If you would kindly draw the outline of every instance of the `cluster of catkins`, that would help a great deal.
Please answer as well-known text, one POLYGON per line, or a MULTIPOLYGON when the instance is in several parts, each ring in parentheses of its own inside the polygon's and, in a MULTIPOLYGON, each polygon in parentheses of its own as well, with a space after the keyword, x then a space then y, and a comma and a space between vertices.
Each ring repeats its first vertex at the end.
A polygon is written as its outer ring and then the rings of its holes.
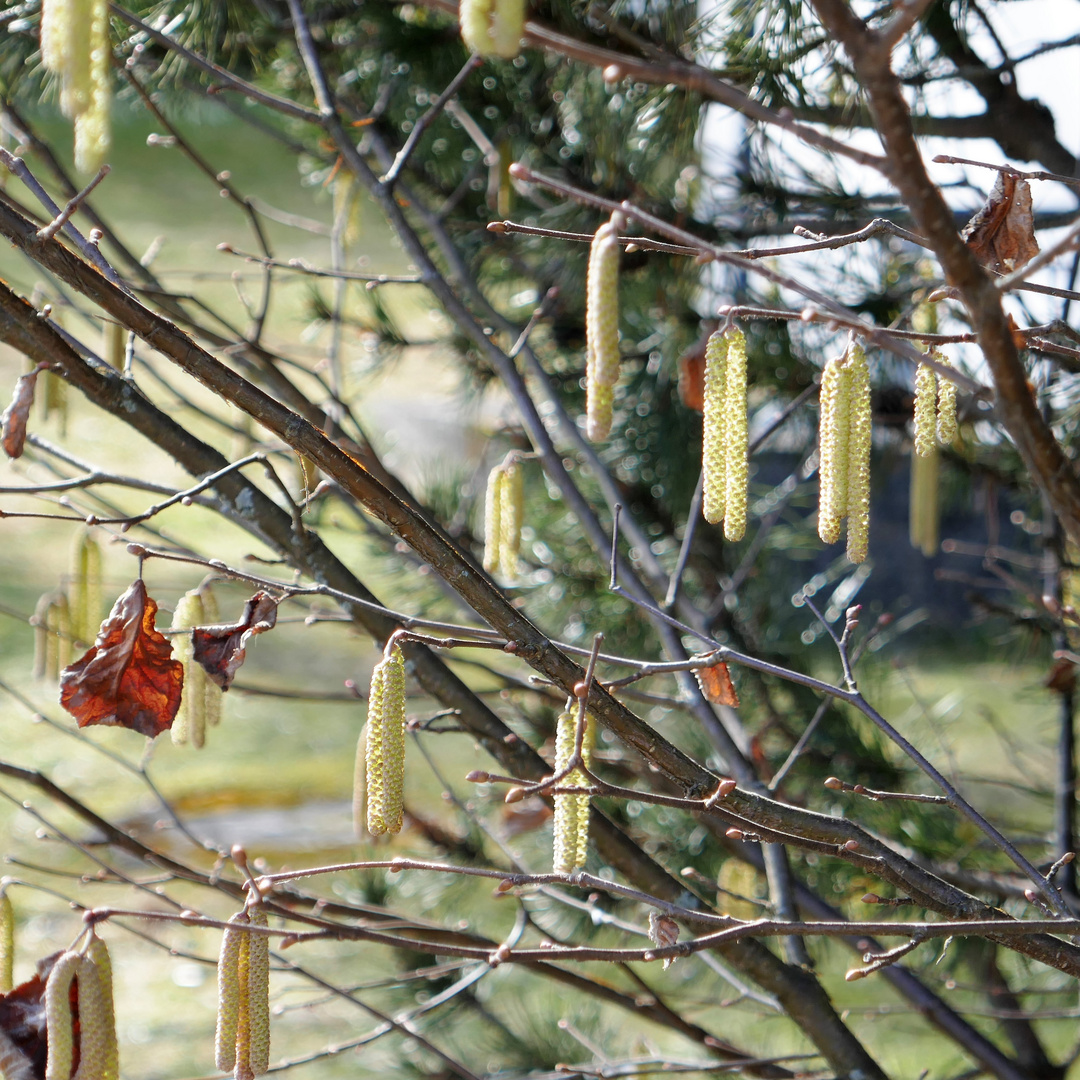
POLYGON ((525 22, 525 0, 461 0, 459 7, 459 20, 462 38, 467 47, 479 56, 512 59, 518 55, 525 22))
MULTIPOLYGON (((590 809, 590 795, 566 792, 554 795, 554 847, 553 870, 558 873, 569 873, 584 864, 587 856, 590 809)), ((556 731, 555 762, 556 775, 567 768, 573 757, 577 741, 578 713, 577 709, 564 711, 558 718, 556 731)), ((595 722, 591 714, 585 713, 581 751, 581 759, 586 769, 590 768, 595 736, 595 722)), ((588 781, 583 772, 576 768, 558 781, 558 787, 588 787, 588 781)))
POLYGON ((247 926, 263 928, 268 925, 265 913, 259 906, 251 906, 232 916, 223 934, 218 964, 218 1006, 215 1042, 215 1064, 220 1071, 234 1074, 235 1080, 250 1080, 267 1072, 269 1068, 270 1033, 269 988, 269 939, 267 935, 242 928, 247 926))
POLYGON ((485 542, 483 566, 488 573, 499 573, 510 580, 518 577, 524 506, 524 478, 518 454, 511 452, 501 463, 493 468, 488 476, 485 503, 485 542))
POLYGON ((869 371, 865 352, 859 342, 853 339, 844 355, 827 361, 822 378, 820 395, 819 470, 820 492, 818 530, 821 540, 830 544, 839 541, 842 519, 847 518, 847 556, 852 563, 861 563, 867 556, 869 524, 870 464, 872 427, 869 371))
POLYGON ((730 541, 739 541, 745 535, 748 474, 748 445, 746 351, 745 337, 740 329, 713 332, 707 343, 705 361, 703 468, 703 511, 705 519, 714 525, 723 520, 725 536, 730 541))
POLYGON ((102 559, 100 546, 88 530, 82 530, 76 534, 72 550, 70 570, 64 588, 44 594, 38 601, 33 621, 35 632, 34 674, 38 678, 57 679, 60 671, 70 662, 73 641, 89 644, 94 642, 103 616, 102 599, 102 559))
POLYGON ((48 976, 44 993, 47 1040, 46 1080, 118 1080, 118 1049, 115 1021, 111 964, 106 945, 91 928, 85 947, 66 951, 57 958, 48 976), (79 1031, 76 1044, 72 1007, 72 982, 77 982, 77 994, 79 1031), (72 1076, 76 1045, 78 1052, 78 1066, 72 1076))
POLYGON ((363 820, 372 836, 400 832, 403 822, 404 792, 406 675, 404 655, 396 640, 391 638, 384 651, 384 658, 373 668, 368 699, 367 722, 358 746, 354 782, 354 812, 358 833, 363 820))
MULTIPOLYGON (((170 731, 173 743, 179 745, 189 743, 197 749, 204 747, 207 726, 214 726, 220 723, 223 693, 222 688, 211 679, 205 668, 194 659, 194 645, 191 633, 180 632, 172 637, 173 657, 185 666, 180 706, 170 731)), ((200 587, 183 595, 178 602, 174 612, 171 628, 175 631, 190 631, 195 627, 216 623, 218 619, 218 609, 212 593, 207 587, 200 587)))
POLYGON ((60 107, 64 115, 75 122, 75 166, 83 173, 94 173, 99 169, 109 149, 111 140, 109 114, 111 94, 110 76, 111 54, 108 0, 43 0, 40 29, 41 56, 44 67, 58 78, 60 86, 60 107))

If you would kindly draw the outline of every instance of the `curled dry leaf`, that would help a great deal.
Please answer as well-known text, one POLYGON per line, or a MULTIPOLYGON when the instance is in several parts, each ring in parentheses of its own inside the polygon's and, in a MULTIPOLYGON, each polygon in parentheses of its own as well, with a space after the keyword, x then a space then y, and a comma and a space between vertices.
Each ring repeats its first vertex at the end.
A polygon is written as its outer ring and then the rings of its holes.
POLYGON ((234 624, 197 628, 193 629, 194 660, 203 666, 212 680, 224 690, 228 689, 246 655, 246 647, 251 636, 265 632, 273 628, 276 622, 278 600, 266 592, 260 591, 253 595, 247 602, 240 620, 234 624))
POLYGON ((705 698, 710 702, 735 708, 739 707, 739 700, 733 684, 728 666, 722 661, 710 666, 696 669, 695 674, 705 698))
MULTIPOLYGON (((44 1080, 47 1060, 47 1039, 44 997, 48 975, 63 953, 58 952, 38 961, 36 973, 28 980, 6 994, 0 994, 0 1074, 7 1080, 44 1080)), ((70 989, 72 1013, 78 1015, 77 981, 73 981, 70 989)), ((74 1067, 78 1065, 78 1039, 74 1039, 74 1067)))
POLYGON ((44 367, 39 366, 29 373, 20 377, 16 382, 11 402, 0 418, 1 429, 0 439, 5 453, 12 459, 17 459, 22 455, 26 437, 28 416, 34 401, 36 379, 44 367))
POLYGON ((153 738, 170 728, 179 708, 183 681, 183 665, 173 658, 171 644, 155 628, 157 605, 146 593, 145 585, 141 579, 134 582, 117 600, 98 633, 96 642, 84 656, 62 672, 60 679, 60 703, 77 721, 80 727, 98 724, 123 726, 153 738))
MULTIPOLYGON (((673 919, 656 911, 652 911, 649 915, 649 937, 653 944, 659 947, 668 947, 677 944, 679 935, 679 926, 673 919)), ((674 963, 676 958, 665 958, 663 964, 664 969, 668 968, 674 963)))
POLYGON ((1009 273, 1030 261, 1039 251, 1034 229, 1030 184, 1010 173, 999 173, 987 202, 965 227, 961 235, 982 265, 996 273, 1009 273))

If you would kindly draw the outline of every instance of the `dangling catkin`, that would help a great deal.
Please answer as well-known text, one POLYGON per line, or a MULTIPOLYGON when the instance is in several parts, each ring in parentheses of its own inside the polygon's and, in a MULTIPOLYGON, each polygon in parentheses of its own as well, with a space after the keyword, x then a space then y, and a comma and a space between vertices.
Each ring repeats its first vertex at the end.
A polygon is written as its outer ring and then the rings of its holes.
POLYGON ((911 461, 909 508, 909 534, 911 544, 929 558, 937 552, 939 541, 940 506, 939 501, 939 454, 935 446, 931 453, 925 456, 913 454, 911 461))
POLYGON ((69 951, 62 954, 55 963, 48 977, 44 994, 47 1037, 47 1057, 45 1080, 71 1080, 74 1045, 73 1021, 70 997, 70 989, 81 959, 78 953, 69 951))
MULTIPOLYGON (((556 794, 554 798, 554 845, 553 868, 556 873, 568 873, 583 865, 587 857, 590 808, 590 797, 586 794, 556 794)), ((558 718, 556 733, 555 768, 556 774, 566 768, 574 753, 577 728, 577 709, 564 711, 558 718)), ((582 758, 586 767, 590 767, 595 734, 595 720, 587 713, 582 748, 582 758)), ((558 782, 558 786, 588 786, 588 781, 580 770, 576 769, 558 782)))
MULTIPOLYGON (((270 1033, 269 988, 269 939, 267 935, 249 933, 248 956, 248 1001, 247 1008, 249 1032, 249 1065, 252 1076, 260 1076, 267 1072, 269 1067, 270 1033)), ((268 923, 266 913, 257 907, 252 909, 250 921, 253 926, 267 927, 268 923)))
POLYGON ((516 578, 520 571, 521 534, 524 512, 524 490, 523 471, 517 460, 512 460, 504 466, 500 503, 499 555, 498 560, 501 572, 509 579, 516 578))
POLYGON ((724 518, 726 494, 726 455, 724 437, 724 412, 728 340, 719 330, 709 337, 706 347, 704 384, 703 489, 703 515, 710 524, 717 524, 724 518))
POLYGON ((480 56, 495 56, 507 59, 517 56, 520 50, 520 40, 524 31, 525 7, 524 0, 461 0, 459 7, 459 19, 462 38, 467 47, 480 56))
MULTIPOLYGON (((205 701, 206 725, 211 726, 217 726, 221 720, 224 697, 224 692, 211 678, 205 677, 205 701)), ((213 592, 208 584, 203 584, 198 590, 202 600, 204 618, 208 626, 220 623, 219 609, 213 592)))
POLYGON ((868 365, 864 350, 858 342, 853 342, 849 351, 849 415, 847 493, 847 555, 850 562, 858 564, 866 559, 868 548, 870 486, 870 461, 872 438, 871 390, 868 365))
POLYGON ((849 464, 848 445, 850 409, 850 371, 844 357, 830 359, 826 364, 821 382, 819 432, 819 505, 818 532, 822 541, 831 544, 839 540, 842 519, 847 513, 847 493, 849 464))
POLYGON ((76 639, 88 645, 94 642, 103 617, 102 606, 102 559, 100 546, 89 530, 81 530, 74 538, 68 587, 71 612, 71 631, 76 639))
MULTIPOLYGON (((937 437, 941 445, 948 447, 954 443, 958 434, 957 417, 957 386, 952 380, 942 377, 938 377, 937 422, 937 437)), ((935 357, 940 363, 948 364, 947 360, 939 352, 935 357)))
POLYGON ((616 212, 609 221, 599 227, 591 244, 586 284, 587 396, 587 435, 591 441, 607 439, 611 427, 614 392, 620 373, 618 293, 619 251, 618 235, 625 222, 622 215, 616 212))
POLYGON ((927 365, 920 363, 917 369, 915 387, 914 420, 914 441, 915 451, 918 456, 925 457, 935 452, 936 423, 935 419, 936 401, 936 378, 934 370, 927 365))
POLYGON ((11 991, 14 985, 13 975, 15 942, 15 919, 13 905, 6 891, 0 891, 0 994, 5 994, 11 991))
POLYGON ((247 911, 240 911, 229 919, 230 927, 223 932, 218 964, 218 1004, 215 1043, 215 1067, 224 1072, 232 1072, 236 1066, 238 1032, 241 996, 247 997, 247 986, 246 977, 242 991, 239 973, 241 952, 246 949, 247 933, 240 929, 234 929, 232 925, 244 925, 249 921, 247 911))
POLYGON ((499 560, 501 551, 501 533, 503 517, 501 505, 503 486, 503 472, 501 464, 489 471, 485 499, 485 543, 483 561, 483 569, 490 574, 500 570, 499 560))
POLYGON ((730 541, 740 541, 745 534, 748 472, 748 428, 746 394, 747 385, 745 336, 741 330, 734 328, 727 333, 728 342, 723 412, 726 488, 724 518, 725 537, 730 541))
POLYGON ((194 660, 194 646, 191 628, 208 624, 201 590, 192 590, 181 597, 176 605, 171 626, 174 631, 185 631, 171 636, 174 658, 185 666, 180 706, 170 731, 173 743, 179 746, 189 742, 197 749, 204 747, 206 727, 209 719, 208 705, 212 701, 219 704, 222 691, 209 677, 204 667, 194 660))
POLYGON ((56 591, 44 595, 38 600, 33 621, 35 628, 35 652, 33 672, 36 678, 42 679, 57 680, 61 669, 70 663, 72 634, 69 604, 66 596, 62 592, 56 591))
POLYGON ((366 821, 366 773, 367 769, 366 760, 367 724, 365 723, 358 738, 354 763, 353 799, 352 803, 354 832, 357 837, 362 837, 366 821))
POLYGON ((111 964, 107 947, 103 940, 94 935, 80 960, 77 972, 79 997, 80 1041, 80 1059, 78 1068, 72 1080, 118 1080, 118 1047, 116 1033, 111 964))
POLYGON ((368 829, 372 835, 400 832, 403 820, 406 678, 404 656, 396 642, 373 670, 368 703, 366 762, 367 819, 368 829))

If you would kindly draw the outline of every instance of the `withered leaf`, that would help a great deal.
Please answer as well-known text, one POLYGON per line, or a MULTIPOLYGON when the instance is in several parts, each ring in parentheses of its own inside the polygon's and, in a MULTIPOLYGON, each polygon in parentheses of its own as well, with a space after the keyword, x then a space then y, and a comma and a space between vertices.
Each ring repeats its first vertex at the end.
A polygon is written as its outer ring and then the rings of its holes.
POLYGON ((26 436, 29 413, 34 401, 36 380, 43 368, 39 366, 29 373, 20 377, 16 382, 11 402, 0 417, 0 441, 6 454, 13 459, 19 458, 23 452, 26 436))
POLYGON ((687 349, 679 358, 679 369, 678 392, 683 405, 700 413, 704 411, 705 353, 706 337, 687 349))
POLYGON ((139 578, 118 598, 106 620, 102 624, 95 643, 83 657, 65 669, 60 675, 60 704, 77 719, 80 727, 98 724, 123 726, 153 738, 170 728, 179 708, 183 681, 183 665, 172 657, 172 645, 155 628, 157 605, 147 594, 143 581, 139 578))
MULTIPOLYGON (((47 1060, 47 1040, 44 995, 46 983, 53 966, 63 953, 58 952, 38 961, 35 975, 6 994, 0 994, 0 1074, 7 1080, 44 1080, 47 1060)), ((78 1067, 79 1039, 77 978, 71 984, 70 997, 73 1017, 74 1057, 73 1069, 78 1067)))
POLYGON ((739 700, 732 681, 728 667, 723 661, 710 666, 696 669, 695 674, 703 693, 707 700, 713 703, 738 708, 739 700))
MULTIPOLYGON (((652 911, 649 915, 649 937, 653 944, 659 947, 668 947, 677 944, 679 935, 679 926, 673 919, 656 911, 652 911)), ((665 958, 663 965, 664 969, 668 968, 674 963, 676 958, 665 958)))
POLYGON ((193 630, 194 660, 201 664, 213 681, 224 690, 228 690, 238 669, 245 660, 247 643, 252 636, 272 629, 276 622, 278 600, 263 590, 253 595, 247 602, 240 620, 234 624, 197 628, 193 630))
POLYGON ((1021 267, 1039 253, 1039 247, 1035 236, 1030 186, 1027 182, 1010 173, 999 173, 987 202, 965 227, 960 235, 983 266, 996 273, 1005 274, 1021 267))

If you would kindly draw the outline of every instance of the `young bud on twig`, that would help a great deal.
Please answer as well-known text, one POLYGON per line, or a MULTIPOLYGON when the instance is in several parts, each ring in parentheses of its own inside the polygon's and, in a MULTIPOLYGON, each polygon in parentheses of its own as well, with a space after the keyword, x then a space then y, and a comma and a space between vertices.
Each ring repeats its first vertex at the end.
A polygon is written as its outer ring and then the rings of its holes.
POLYGON ((406 678, 404 657, 396 641, 373 670, 368 702, 366 761, 367 823, 371 835, 400 832, 403 821, 403 800, 405 757, 405 720, 406 678))
POLYGON ((618 234, 624 223, 623 215, 616 212, 609 221, 600 226, 593 239, 588 263, 586 309, 587 373, 587 433, 590 440, 599 441, 607 438, 611 428, 614 391, 620 372, 618 293, 619 251, 618 234))

